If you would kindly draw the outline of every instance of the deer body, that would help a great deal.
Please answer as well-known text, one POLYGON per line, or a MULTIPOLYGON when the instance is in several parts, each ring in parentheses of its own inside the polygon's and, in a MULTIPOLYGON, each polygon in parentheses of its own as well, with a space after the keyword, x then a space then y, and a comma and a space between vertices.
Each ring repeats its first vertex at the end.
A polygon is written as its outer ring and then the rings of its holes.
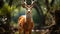
POLYGON ((23 34, 21 33, 24 32, 24 34, 31 34, 33 27, 34 29, 34 24, 31 13, 32 11, 32 6, 31 5, 27 5, 25 6, 26 10, 26 15, 22 16, 19 17, 18 21, 18 25, 19 29, 17 30, 19 30, 19 34, 23 34))

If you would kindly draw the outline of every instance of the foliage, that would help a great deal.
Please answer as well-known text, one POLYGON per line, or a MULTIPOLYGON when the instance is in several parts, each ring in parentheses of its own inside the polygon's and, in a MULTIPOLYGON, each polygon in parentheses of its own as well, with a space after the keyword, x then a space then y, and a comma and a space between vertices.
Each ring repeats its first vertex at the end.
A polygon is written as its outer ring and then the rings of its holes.
MULTIPOLYGON (((44 26, 46 25, 48 26, 51 25, 52 22, 51 22, 52 21, 51 19, 55 17, 54 14, 55 14, 55 10, 60 10, 60 0, 38 0, 35 2, 36 3, 36 5, 34 5, 35 7, 33 8, 33 10, 32 10, 32 16, 33 16, 34 21, 40 27, 40 25, 43 25, 44 26), (48 21, 45 23, 45 21, 48 21), (36 6, 38 6, 36 7, 36 6), (44 18, 46 18, 44 19, 44 18), (44 21, 44 20, 46 20, 44 21), (52 16, 52 17, 51 16, 52 16), (51 23, 50 22, 51 22, 51 23), (38 23, 38 24, 37 23, 38 23)), ((11 20, 11 16, 14 19, 14 21, 17 21, 18 17, 21 16, 22 14, 25 14, 25 12, 26 10, 24 8, 21 8, 22 7, 22 2, 21 2, 22 0, 4 0, 4 3, 0 3, 0 4, 3 4, 1 5, 2 7, 0 7, 0 15, 4 16, 3 15, 6 15, 8 19, 8 20, 11 20), (16 11, 16 10, 18 10, 16 11)), ((11 24, 13 23, 14 24, 15 22, 12 22, 11 24)), ((29 3, 30 0, 27 1, 29 3)), ((8 23, 10 24, 10 21, 8 23)), ((53 20, 54 21, 54 20, 53 20)), ((8 25, 8 24, 7 24, 8 25)), ((16 25, 16 24, 15 24, 16 25)), ((13 26, 14 26, 14 25, 13 26)), ((17 27, 17 26, 16 27, 17 27)))

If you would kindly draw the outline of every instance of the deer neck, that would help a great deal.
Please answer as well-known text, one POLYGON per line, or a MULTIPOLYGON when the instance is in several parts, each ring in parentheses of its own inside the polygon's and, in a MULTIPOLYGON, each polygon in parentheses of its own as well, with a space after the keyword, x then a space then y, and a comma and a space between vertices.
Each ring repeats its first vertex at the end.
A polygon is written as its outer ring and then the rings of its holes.
POLYGON ((32 17, 31 10, 28 9, 26 13, 26 20, 27 22, 31 22, 32 21, 32 17))

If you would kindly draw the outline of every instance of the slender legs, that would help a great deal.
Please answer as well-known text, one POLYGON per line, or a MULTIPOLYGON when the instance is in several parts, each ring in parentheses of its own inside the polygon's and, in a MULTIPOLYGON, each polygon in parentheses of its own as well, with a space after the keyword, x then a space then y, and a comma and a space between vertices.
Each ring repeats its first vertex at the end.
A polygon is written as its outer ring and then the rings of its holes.
POLYGON ((29 31, 24 30, 24 34, 29 34, 29 31))
POLYGON ((22 34, 23 33, 23 29, 19 29, 18 28, 19 34, 22 34))
POLYGON ((29 34, 33 33, 32 32, 32 30, 29 30, 29 34))

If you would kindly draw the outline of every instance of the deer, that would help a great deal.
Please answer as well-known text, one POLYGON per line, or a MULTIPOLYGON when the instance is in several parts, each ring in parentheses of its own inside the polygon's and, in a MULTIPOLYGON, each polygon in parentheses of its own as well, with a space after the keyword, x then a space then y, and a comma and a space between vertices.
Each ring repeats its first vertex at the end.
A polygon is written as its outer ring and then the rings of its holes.
POLYGON ((18 18, 18 28, 19 34, 31 34, 32 30, 34 27, 34 23, 32 17, 32 9, 34 5, 34 2, 36 1, 30 0, 32 1, 31 5, 28 5, 26 2, 26 0, 24 1, 25 0, 22 1, 23 5, 22 3, 23 8, 26 8, 26 15, 23 15, 18 18))

